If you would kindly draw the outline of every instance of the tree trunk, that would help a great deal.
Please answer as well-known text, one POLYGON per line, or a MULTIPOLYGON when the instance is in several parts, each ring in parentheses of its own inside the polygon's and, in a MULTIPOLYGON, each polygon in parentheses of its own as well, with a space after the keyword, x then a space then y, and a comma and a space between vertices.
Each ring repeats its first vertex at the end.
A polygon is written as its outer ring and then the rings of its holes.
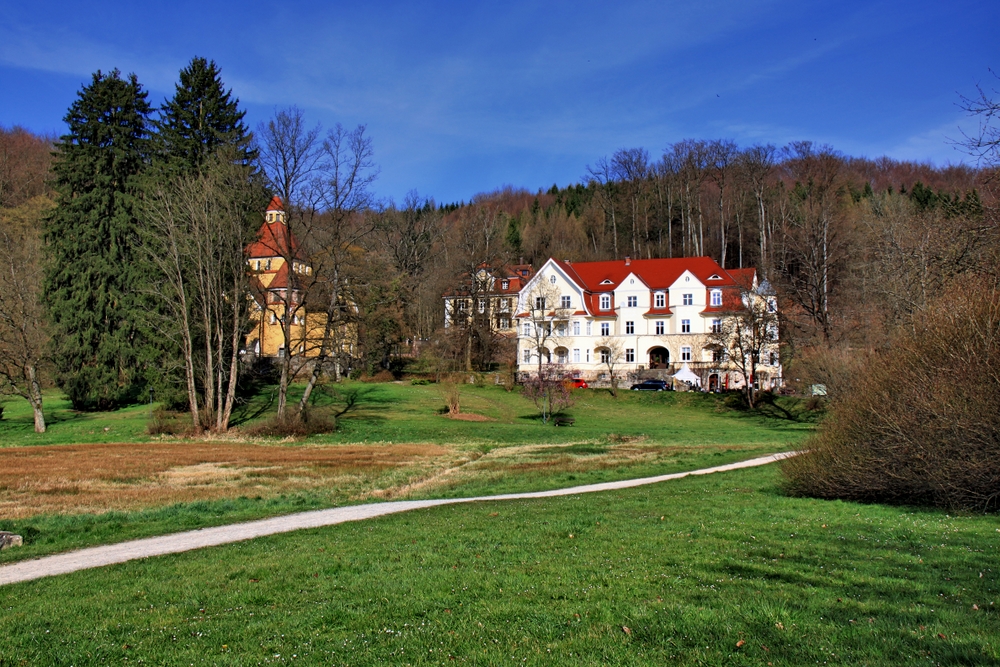
POLYGON ((44 433, 46 430, 46 425, 42 409, 43 405, 43 399, 35 365, 30 363, 27 368, 29 377, 28 398, 33 410, 34 418, 34 429, 36 433, 44 433))

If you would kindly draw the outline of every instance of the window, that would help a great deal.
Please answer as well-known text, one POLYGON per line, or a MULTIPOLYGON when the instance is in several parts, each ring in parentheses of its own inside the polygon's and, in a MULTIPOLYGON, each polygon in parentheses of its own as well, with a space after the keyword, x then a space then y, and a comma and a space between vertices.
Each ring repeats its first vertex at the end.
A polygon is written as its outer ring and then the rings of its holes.
POLYGON ((711 333, 721 333, 722 331, 721 319, 716 318, 711 321, 711 333))
POLYGON ((498 320, 498 328, 502 329, 506 329, 510 328, 510 322, 509 318, 503 317, 498 320))
POLYGON ((600 351, 600 356, 601 362, 606 364, 610 362, 611 357, 610 352, 607 348, 602 348, 600 351))
POLYGON ((529 322, 525 322, 523 326, 523 335, 526 336, 530 336, 532 335, 531 330, 531 323, 529 322))
POLYGON ((581 359, 580 354, 580 349, 578 348, 574 348, 573 351, 573 362, 580 362, 581 359))
POLYGON ((573 335, 575 336, 579 336, 580 334, 580 322, 578 321, 574 321, 573 324, 573 335))
POLYGON ((710 302, 711 306, 722 306, 722 290, 711 290, 710 302))
POLYGON ((285 356, 285 350, 284 346, 280 346, 277 351, 277 355, 280 359, 281 358, 285 356))
POLYGON ((275 312, 271 311, 270 314, 270 324, 276 324, 277 320, 277 318, 275 312))
POLYGON ((720 348, 713 348, 712 353, 712 361, 717 363, 724 361, 725 357, 724 351, 720 348))
POLYGON ((628 334, 634 334, 634 322, 632 321, 627 321, 625 324, 625 333, 628 334))
POLYGON ((600 326, 601 330, 601 335, 606 337, 610 335, 610 323, 606 322, 602 322, 600 326))
POLYGON ((544 310, 546 306, 546 300, 544 296, 535 296, 535 310, 544 310))
POLYGON ((457 307, 457 311, 460 312, 464 312, 466 309, 466 304, 465 300, 456 300, 455 302, 457 307))
POLYGON ((501 283, 501 290, 505 290, 509 289, 509 281, 507 280, 502 280, 501 283))
POLYGON ((625 361, 628 363, 634 363, 635 359, 635 350, 632 348, 626 348, 625 353, 625 361))
POLYGON ((665 331, 664 321, 655 321, 655 335, 663 335, 665 331))
POLYGON ((592 322, 587 320, 586 325, 586 335, 588 336, 592 335, 592 322))
POLYGON ((266 260, 266 263, 265 270, 271 270, 271 260, 270 258, 266 260))
POLYGON ((775 366, 779 365, 778 364, 778 354, 774 352, 770 352, 770 365, 775 366))
POLYGON ((591 360, 590 354, 590 350, 588 347, 585 352, 585 359, 588 364, 591 360))
POLYGON ((559 348, 557 351, 557 363, 561 364, 565 364, 567 361, 567 350, 564 348, 559 348))
POLYGON ((681 324, 681 333, 691 333, 691 321, 688 319, 682 319, 681 324))
POLYGON ((551 275, 549 279, 550 284, 556 284, 557 280, 556 276, 555 275, 551 275))
POLYGON ((600 297, 600 310, 611 310, 611 296, 607 294, 602 294, 600 297))
POLYGON ((691 361, 691 347, 687 346, 681 347, 681 361, 691 361))
POLYGON ((627 299, 627 306, 630 307, 637 307, 637 297, 635 296, 628 296, 627 299))
POLYGON ((657 292, 654 296, 654 308, 666 308, 666 295, 662 292, 657 292))
POLYGON ((486 308, 486 300, 482 298, 478 300, 478 310, 480 313, 484 313, 486 308))
POLYGON ((561 308, 567 309, 571 308, 571 296, 561 296, 561 308))
POLYGON ((529 349, 524 349, 523 352, 523 362, 527 363, 531 361, 531 350, 529 349))
POLYGON ((557 326, 557 336, 565 336, 567 331, 566 327, 566 323, 560 322, 557 326))
POLYGON ((768 312, 773 313, 777 311, 776 303, 776 299, 770 298, 772 299, 768 299, 768 312))
POLYGON ((261 270, 261 262, 260 260, 256 260, 256 270, 259 271, 261 270))
POLYGON ((685 293, 682 297, 683 301, 683 305, 688 306, 693 305, 693 294, 685 293))
POLYGON ((510 310, 511 302, 511 298, 505 298, 500 300, 500 307, 501 311, 507 312, 510 310))

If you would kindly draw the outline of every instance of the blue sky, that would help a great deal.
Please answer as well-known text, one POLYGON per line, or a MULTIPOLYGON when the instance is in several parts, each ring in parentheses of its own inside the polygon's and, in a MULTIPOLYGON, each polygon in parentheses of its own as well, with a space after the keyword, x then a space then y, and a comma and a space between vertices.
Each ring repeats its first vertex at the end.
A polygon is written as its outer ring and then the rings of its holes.
POLYGON ((136 72, 155 105, 172 94, 178 71, 196 54, 215 60, 254 127, 281 106, 298 105, 312 123, 368 126, 381 170, 377 193, 400 201, 411 188, 443 204, 506 185, 536 190, 580 181, 587 164, 622 147, 643 146, 656 158, 668 144, 687 138, 732 139, 742 145, 810 139, 852 155, 947 163, 964 161, 947 139, 960 136, 958 126, 972 127, 955 104, 959 93, 973 94, 977 82, 992 84, 988 67, 1000 72, 1000 3, 993 0, 901 1, 712 0, 697 2, 499 2, 495 3, 291 2, 68 2, 39 0, 6 5, 0 35, 0 125, 21 125, 38 132, 63 133, 66 109, 96 69, 136 72))

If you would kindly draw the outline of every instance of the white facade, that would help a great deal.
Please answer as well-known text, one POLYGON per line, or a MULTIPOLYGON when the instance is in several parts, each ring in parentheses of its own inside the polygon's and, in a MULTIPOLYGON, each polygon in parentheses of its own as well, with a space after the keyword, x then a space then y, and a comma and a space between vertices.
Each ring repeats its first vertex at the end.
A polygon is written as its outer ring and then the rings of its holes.
MULTIPOLYGON (((623 378, 652 370, 670 376, 685 364, 703 376, 704 388, 734 387, 739 383, 712 333, 723 327, 724 305, 739 295, 738 279, 755 280, 754 270, 728 273, 707 257, 682 259, 576 263, 549 260, 522 289, 518 298, 518 361, 521 372, 537 371, 539 361, 561 364, 567 375, 600 382, 612 371, 623 378), (601 359, 614 356, 613 369, 601 359)), ((776 342, 759 376, 771 383, 781 377, 776 342)))

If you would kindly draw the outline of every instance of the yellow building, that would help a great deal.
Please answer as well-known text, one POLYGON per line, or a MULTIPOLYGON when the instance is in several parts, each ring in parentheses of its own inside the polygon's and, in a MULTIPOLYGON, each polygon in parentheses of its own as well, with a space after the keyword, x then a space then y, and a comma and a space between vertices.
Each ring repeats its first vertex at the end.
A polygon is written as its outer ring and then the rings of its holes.
MULTIPOLYGON (((253 304, 251 316, 254 325, 247 337, 246 350, 258 357, 282 358, 290 351, 291 355, 301 357, 304 361, 319 355, 326 324, 326 312, 308 313, 304 297, 307 293, 314 294, 319 292, 312 266, 297 240, 288 227, 282 200, 276 196, 271 200, 255 242, 248 246, 246 255, 253 282, 253 304), (286 317, 290 318, 287 340, 283 330, 286 317)), ((345 363, 350 364, 349 358, 354 348, 354 338, 347 336, 348 327, 342 324, 337 329, 339 354, 327 353, 338 368, 345 363)))

